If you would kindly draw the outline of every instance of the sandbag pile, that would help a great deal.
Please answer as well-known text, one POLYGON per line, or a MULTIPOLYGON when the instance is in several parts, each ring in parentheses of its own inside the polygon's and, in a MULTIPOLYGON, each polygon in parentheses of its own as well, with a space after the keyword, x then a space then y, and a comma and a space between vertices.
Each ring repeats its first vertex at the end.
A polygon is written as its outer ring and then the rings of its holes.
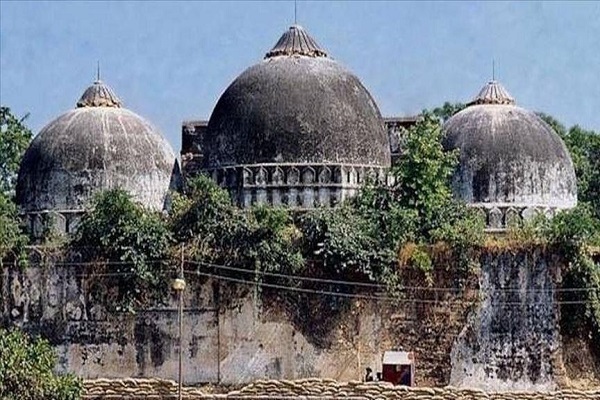
MULTIPOLYGON (((206 388, 194 387, 182 387, 182 397, 187 400, 305 400, 327 399, 368 400, 499 400, 600 400, 600 388, 585 390, 568 389, 552 392, 510 392, 490 393, 475 389, 462 389, 450 387, 436 388, 395 386, 385 382, 374 382, 366 383, 358 381, 340 382, 331 379, 310 378, 297 380, 258 380, 240 389, 224 394, 207 393, 206 388)), ((85 381, 85 400, 168 400, 177 398, 177 383, 171 380, 155 379, 96 379, 85 381)))
POLYGON ((366 383, 358 381, 340 382, 330 379, 315 379, 289 380, 259 380, 237 391, 228 392, 227 398, 247 399, 268 396, 283 398, 300 398, 304 397, 325 398, 344 398, 394 400, 451 400, 455 399, 470 400, 551 400, 561 399, 568 400, 600 399, 600 388, 591 391, 567 390, 546 393, 540 392, 512 392, 488 393, 478 389, 461 389, 450 387, 439 388, 395 386, 386 382, 376 382, 366 383))

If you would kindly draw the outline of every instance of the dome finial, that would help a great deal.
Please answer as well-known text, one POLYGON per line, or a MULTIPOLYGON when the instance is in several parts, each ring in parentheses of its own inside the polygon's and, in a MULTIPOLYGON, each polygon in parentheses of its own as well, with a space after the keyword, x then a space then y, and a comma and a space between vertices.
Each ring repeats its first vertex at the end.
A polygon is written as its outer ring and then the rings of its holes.
POLYGON ((492 59, 492 81, 495 81, 495 59, 492 59))
POLYGON ((327 57, 327 53, 317 43, 300 25, 292 25, 280 38, 273 48, 265 56, 266 59, 278 56, 286 56, 299 55, 313 57, 327 57))
MULTIPOLYGON (((515 105, 515 100, 501 84, 495 80, 492 80, 483 87, 478 94, 471 102, 467 103, 467 106, 484 104, 491 105, 515 105)), ((493 69, 493 78, 495 78, 495 72, 493 69)))
POLYGON ((97 64, 97 73, 96 82, 100 82, 100 62, 98 59, 97 64))
POLYGON ((87 88, 77 103, 77 108, 86 107, 111 107, 120 108, 122 104, 121 100, 116 95, 110 87, 100 81, 99 63, 98 61, 97 80, 92 85, 87 88))

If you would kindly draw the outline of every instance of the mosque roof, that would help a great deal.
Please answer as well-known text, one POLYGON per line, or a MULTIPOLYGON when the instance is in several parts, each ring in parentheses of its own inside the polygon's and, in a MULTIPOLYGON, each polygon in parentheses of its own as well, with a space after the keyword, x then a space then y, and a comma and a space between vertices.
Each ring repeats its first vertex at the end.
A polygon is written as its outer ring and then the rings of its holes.
POLYGON ((273 48, 262 61, 249 68, 234 80, 219 99, 210 118, 205 141, 205 168, 212 168, 229 165, 271 163, 346 163, 368 165, 389 166, 391 161, 389 141, 379 109, 368 91, 357 77, 337 62, 327 56, 325 52, 303 28, 295 25, 284 32, 273 48))

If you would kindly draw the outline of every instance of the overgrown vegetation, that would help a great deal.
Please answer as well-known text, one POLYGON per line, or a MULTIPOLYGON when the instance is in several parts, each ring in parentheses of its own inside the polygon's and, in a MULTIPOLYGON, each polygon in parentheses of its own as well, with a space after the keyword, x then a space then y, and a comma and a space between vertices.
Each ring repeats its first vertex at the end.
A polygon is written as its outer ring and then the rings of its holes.
POLYGON ((293 273, 301 269, 304 260, 300 251, 299 233, 293 221, 292 214, 287 209, 259 206, 247 212, 239 209, 232 202, 227 192, 217 186, 210 178, 200 175, 188 183, 187 196, 176 196, 172 213, 168 224, 178 242, 185 244, 186 254, 192 259, 202 264, 229 266, 244 269, 258 273, 263 271, 293 273))
POLYGON ((18 260, 21 264, 25 262, 25 256, 24 247, 27 242, 27 238, 23 233, 20 224, 15 203, 3 193, 0 193, 0 267, 2 264, 3 260, 9 258, 16 261, 18 260))
POLYGON ((72 375, 58 375, 53 372, 57 359, 56 355, 48 342, 40 338, 31 338, 26 334, 17 329, 6 330, 0 327, 0 398, 4 400, 77 400, 82 396, 83 387, 82 380, 72 375))
POLYGON ((575 172, 577 177, 578 203, 588 204, 591 206, 596 218, 600 219, 600 132, 596 132, 591 130, 586 130, 577 125, 575 125, 568 129, 561 123, 553 117, 543 113, 537 114, 556 131, 566 144, 574 164, 575 172))
MULTIPOLYGON (((298 214, 285 209, 257 206, 245 212, 234 206, 226 193, 209 178, 201 176, 189 182, 187 195, 176 198, 170 224, 176 240, 185 243, 188 257, 200 263, 199 270, 216 271, 221 275, 243 279, 323 291, 349 294, 356 291, 356 286, 298 281, 268 274, 301 275, 322 279, 380 284, 398 293, 402 268, 415 267, 430 277, 435 263, 427 248, 442 239, 456 266, 458 275, 469 272, 476 264, 472 248, 483 241, 483 221, 479 214, 452 199, 449 183, 458 159, 457 154, 445 152, 441 144, 442 134, 439 118, 432 113, 424 113, 419 122, 406 133, 406 144, 402 160, 392 171, 396 183, 390 187, 375 181, 367 184, 358 195, 335 208, 318 208, 298 214), (416 247, 422 251, 413 252, 404 265, 398 266, 398 254, 404 246, 416 247), (232 266, 249 272, 229 273, 232 266)), ((328 300, 332 308, 343 307, 339 299, 332 297, 328 300)), ((308 302, 307 296, 298 295, 299 301, 308 302)))
POLYGON ((159 213, 153 212, 134 202, 129 194, 122 190, 117 189, 102 193, 95 198, 91 210, 83 216, 77 233, 71 245, 82 255, 84 261, 97 263, 93 272, 105 276, 109 288, 114 290, 106 304, 111 304, 118 310, 134 311, 138 307, 163 298, 168 291, 171 266, 168 260, 172 236, 159 213))
POLYGON ((403 245, 410 244, 413 250, 407 259, 412 265, 426 272, 431 272, 431 267, 435 264, 426 248, 438 242, 444 242, 452 254, 457 274, 467 273, 475 266, 473 249, 483 242, 484 220, 476 211, 453 199, 449 181, 458 162, 458 153, 444 151, 442 144, 443 132, 438 118, 434 113, 424 112, 415 126, 408 130, 403 156, 391 172, 396 182, 390 187, 366 187, 351 204, 359 205, 358 209, 380 223, 376 230, 385 234, 388 241, 385 245, 392 248, 396 255, 403 245))
MULTIPOLYGON (((561 327, 564 335, 592 337, 595 348, 600 349, 600 132, 582 129, 578 124, 568 129, 556 119, 546 114, 537 114, 556 131, 566 144, 572 158, 577 178, 578 200, 579 205, 576 209, 560 213, 551 220, 540 218, 523 227, 523 231, 528 232, 550 244, 566 257, 567 267, 563 277, 562 288, 567 289, 562 297, 563 301, 561 327)), ((597 356, 600 357, 599 349, 597 356)))
POLYGON ((8 107, 0 106, 0 193, 9 197, 13 196, 16 183, 16 178, 20 164, 21 159, 31 140, 32 134, 30 130, 25 126, 24 122, 27 117, 19 118, 14 115, 8 107))
POLYGON ((16 179, 21 159, 32 137, 31 131, 25 126, 24 122, 27 117, 17 118, 8 107, 0 106, 0 266, 7 257, 21 264, 25 263, 24 245, 28 241, 21 228, 14 199, 16 179))
POLYGON ((545 235, 550 243, 557 248, 569 262, 563 276, 562 288, 570 291, 564 291, 560 300, 564 302, 562 310, 562 324, 565 331, 582 333, 584 337, 595 337, 596 348, 600 349, 600 263, 596 262, 592 255, 592 246, 600 247, 600 221, 595 217, 591 208, 584 204, 575 209, 561 213, 546 223, 546 230, 545 235))

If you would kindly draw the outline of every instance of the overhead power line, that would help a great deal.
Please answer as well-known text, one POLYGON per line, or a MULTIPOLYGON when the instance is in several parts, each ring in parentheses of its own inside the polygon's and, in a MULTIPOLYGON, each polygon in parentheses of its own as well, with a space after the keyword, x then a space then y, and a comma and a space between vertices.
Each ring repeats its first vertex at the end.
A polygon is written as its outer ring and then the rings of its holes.
MULTIPOLYGON (((189 271, 188 269, 187 274, 194 274, 211 278, 221 280, 254 286, 259 285, 263 287, 310 294, 358 299, 374 300, 394 302, 398 302, 422 304, 455 304, 470 305, 474 302, 457 299, 432 300, 411 298, 398 297, 390 296, 384 293, 377 293, 374 295, 368 295, 357 293, 350 293, 336 292, 303 288, 269 283, 252 281, 197 271, 189 271)), ((501 302, 494 304, 500 306, 516 306, 546 304, 546 302, 501 302)), ((566 304, 577 305, 586 304, 586 301, 556 301, 551 304, 568 305, 566 304)))
MULTIPOLYGON (((312 277, 295 274, 288 274, 266 271, 259 271, 251 269, 211 263, 189 260, 184 260, 184 264, 207 267, 216 269, 249 274, 281 278, 291 280, 336 285, 350 286, 380 289, 386 290, 387 286, 382 284, 312 277)), ((600 292, 597 288, 590 288, 575 287, 567 288, 535 289, 528 289, 509 287, 511 288, 496 288, 492 289, 493 292, 502 293, 518 293, 523 292, 527 293, 548 294, 557 293, 600 292)), ((132 261, 109 261, 65 262, 59 261, 50 263, 55 266, 84 266, 99 266, 103 265, 112 266, 132 266, 138 264, 132 261)), ((401 291, 446 292, 457 292, 462 290, 458 288, 448 287, 425 286, 398 286, 396 290, 401 291)), ((87 277, 91 276, 100 277, 113 277, 134 275, 133 271, 121 271, 119 272, 96 272, 78 273, 71 275, 78 277, 87 277)), ((174 260, 170 259, 160 259, 156 260, 143 261, 146 264, 174 264, 174 260)), ((48 263, 39 262, 29 263, 30 266, 46 266, 48 263)))
MULTIPOLYGON (((382 289, 387 289, 386 285, 381 284, 360 282, 354 281, 336 280, 303 276, 302 275, 278 273, 266 271, 258 271, 245 268, 235 267, 225 265, 193 261, 186 261, 187 264, 203 266, 218 269, 245 273, 284 278, 303 281, 354 286, 370 287, 382 289)), ((449 287, 419 286, 399 286, 397 290, 414 290, 429 291, 452 292, 460 291, 462 289, 449 287)), ((583 291, 595 291, 598 289, 590 288, 556 288, 552 289, 546 289, 524 290, 529 293, 547 293, 560 292, 583 291)), ((502 288, 493 290, 497 292, 522 292, 524 288, 502 288)))

